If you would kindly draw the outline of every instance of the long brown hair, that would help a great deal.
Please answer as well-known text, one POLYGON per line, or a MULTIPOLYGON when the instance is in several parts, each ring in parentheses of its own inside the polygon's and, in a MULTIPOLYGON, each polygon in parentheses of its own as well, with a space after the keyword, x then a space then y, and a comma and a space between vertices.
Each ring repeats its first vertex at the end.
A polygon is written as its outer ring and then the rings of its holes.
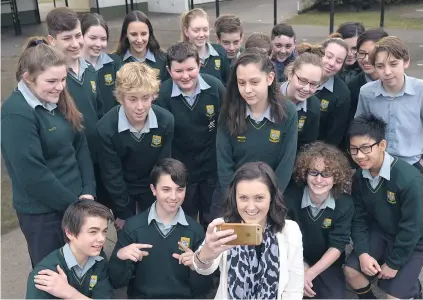
MULTIPOLYGON (((32 81, 36 81, 37 76, 49 68, 55 66, 67 66, 67 61, 64 55, 55 48, 50 46, 46 38, 42 37, 30 37, 24 45, 18 63, 16 73, 16 80, 19 81, 23 79, 23 74, 27 72, 32 81)), ((82 121, 82 115, 78 110, 73 99, 65 87, 59 96, 58 107, 59 110, 71 124, 74 130, 83 130, 82 121)))
MULTIPOLYGON (((251 48, 244 51, 237 59, 231 71, 219 118, 219 124, 226 123, 227 128, 231 136, 236 136, 242 134, 247 130, 246 111, 247 106, 246 102, 242 97, 239 91, 236 71, 240 65, 257 64, 262 72, 268 74, 272 72, 276 74, 275 67, 267 53, 257 48, 251 48)), ((284 120, 285 114, 284 103, 286 100, 282 95, 275 78, 272 83, 268 88, 268 96, 270 107, 270 114, 276 123, 280 123, 284 120)))
POLYGON ((127 37, 127 33, 130 23, 135 22, 140 22, 146 24, 148 28, 149 32, 149 38, 147 47, 154 55, 158 55, 160 52, 160 45, 154 34, 153 28, 151 23, 147 16, 143 12, 135 10, 127 14, 124 19, 121 30, 121 32, 115 52, 118 55, 123 59, 127 51, 130 47, 129 41, 127 37))

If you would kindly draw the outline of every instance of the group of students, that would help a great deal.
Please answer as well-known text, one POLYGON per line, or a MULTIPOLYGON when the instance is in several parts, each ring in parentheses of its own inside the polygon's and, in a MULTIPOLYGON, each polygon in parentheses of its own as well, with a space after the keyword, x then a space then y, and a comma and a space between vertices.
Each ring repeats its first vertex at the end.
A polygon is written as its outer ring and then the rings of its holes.
POLYGON ((47 15, 48 36, 30 38, 21 53, 16 74, 17 87, 2 105, 2 153, 13 187, 13 204, 26 240, 33 268, 28 280, 27 298, 112 298, 113 288, 128 287, 129 298, 203 298, 213 286, 213 274, 219 268, 220 276, 216 299, 270 298, 345 298, 346 281, 360 298, 374 299, 370 286, 375 278, 388 296, 395 298, 420 298, 419 274, 423 265, 422 231, 423 169, 423 81, 404 74, 410 59, 405 43, 380 29, 366 29, 359 23, 346 23, 321 44, 297 43, 293 27, 285 23, 275 25, 269 35, 254 32, 245 41, 240 18, 225 14, 215 21, 216 44, 209 43, 210 25, 207 13, 199 7, 188 12, 181 17, 181 41, 173 44, 164 52, 154 34, 152 24, 144 13, 134 10, 125 17, 117 47, 113 54, 106 53, 109 30, 100 14, 86 14, 79 17, 69 8, 56 8, 47 15), (264 229, 262 246, 226 246, 236 237, 231 230, 217 231, 215 227, 223 223, 259 223, 264 229), (113 223, 118 231, 118 240, 109 262, 102 251, 109 223, 113 223), (354 250, 346 260, 345 248, 352 238, 354 250))

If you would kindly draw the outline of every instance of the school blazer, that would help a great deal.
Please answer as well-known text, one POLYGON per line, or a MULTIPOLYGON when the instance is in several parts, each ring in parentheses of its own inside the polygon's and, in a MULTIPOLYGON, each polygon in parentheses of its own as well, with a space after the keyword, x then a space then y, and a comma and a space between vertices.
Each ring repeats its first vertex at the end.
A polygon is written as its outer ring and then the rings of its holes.
MULTIPOLYGON (((279 267, 280 272, 279 277, 278 300, 283 299, 303 299, 304 277, 303 250, 302 241, 302 235, 297 223, 291 220, 286 220, 282 232, 278 232, 276 235, 278 241, 280 266, 279 267)), ((225 251, 216 258, 208 269, 200 269, 193 258, 193 266, 198 273, 204 275, 211 275, 219 266, 220 274, 219 286, 216 294, 215 299, 228 299, 228 278, 227 251, 225 251)))

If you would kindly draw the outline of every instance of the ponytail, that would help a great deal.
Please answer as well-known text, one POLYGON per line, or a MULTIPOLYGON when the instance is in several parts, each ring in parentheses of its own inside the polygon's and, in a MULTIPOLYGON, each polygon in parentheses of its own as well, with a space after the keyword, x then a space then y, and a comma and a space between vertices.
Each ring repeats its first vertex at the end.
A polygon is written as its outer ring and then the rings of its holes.
MULTIPOLYGON (((39 74, 51 67, 58 66, 67 66, 67 61, 64 55, 58 50, 49 45, 48 40, 43 37, 31 37, 26 42, 23 47, 17 66, 16 74, 15 76, 17 81, 23 80, 23 74, 28 73, 30 78, 34 81, 39 74)), ((82 130, 82 115, 78 110, 72 98, 65 87, 59 96, 59 100, 57 105, 59 110, 71 124, 74 130, 82 130)))

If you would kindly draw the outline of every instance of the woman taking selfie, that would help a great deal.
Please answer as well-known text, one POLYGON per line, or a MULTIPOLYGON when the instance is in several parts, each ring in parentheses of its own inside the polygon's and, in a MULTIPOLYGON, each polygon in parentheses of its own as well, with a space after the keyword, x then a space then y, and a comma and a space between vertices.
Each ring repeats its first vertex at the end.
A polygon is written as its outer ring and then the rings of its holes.
POLYGON ((268 165, 262 162, 252 162, 244 165, 238 169, 229 185, 227 196, 224 200, 224 219, 216 219, 208 226, 204 243, 195 253, 193 265, 197 272, 204 275, 212 274, 219 266, 220 272, 220 279, 219 286, 215 299, 302 299, 304 279, 302 239, 298 225, 294 221, 285 220, 286 211, 274 172, 268 165), (232 246, 226 244, 238 238, 232 229, 217 231, 217 226, 226 223, 235 223, 258 224, 263 228, 263 239, 261 244, 257 246, 248 246, 244 245, 232 246))

